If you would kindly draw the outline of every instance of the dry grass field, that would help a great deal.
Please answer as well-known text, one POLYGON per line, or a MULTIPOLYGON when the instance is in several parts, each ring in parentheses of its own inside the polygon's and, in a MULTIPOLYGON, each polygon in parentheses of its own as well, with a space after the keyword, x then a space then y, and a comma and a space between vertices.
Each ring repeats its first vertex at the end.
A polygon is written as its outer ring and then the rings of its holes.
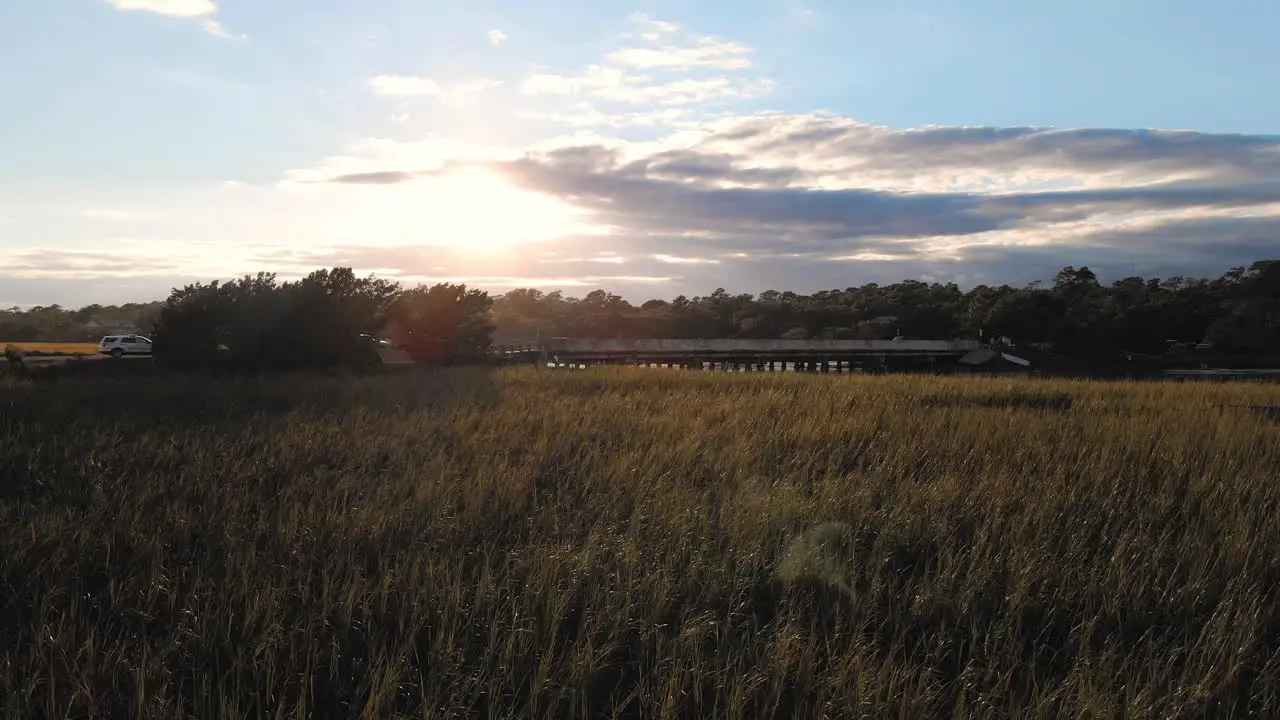
POLYGON ((0 341, 0 349, 12 346, 23 352, 44 353, 55 353, 85 355, 93 355, 98 353, 98 344, 93 342, 83 343, 22 342, 10 343, 0 341))
POLYGON ((43 385, 0 381, 0 711, 5 717, 464 718, 1135 718, 1280 717, 1280 422, 1248 407, 1280 404, 1277 385, 1140 384, 894 377, 740 375, 630 370, 563 372, 522 368, 359 379, 67 381, 43 385))

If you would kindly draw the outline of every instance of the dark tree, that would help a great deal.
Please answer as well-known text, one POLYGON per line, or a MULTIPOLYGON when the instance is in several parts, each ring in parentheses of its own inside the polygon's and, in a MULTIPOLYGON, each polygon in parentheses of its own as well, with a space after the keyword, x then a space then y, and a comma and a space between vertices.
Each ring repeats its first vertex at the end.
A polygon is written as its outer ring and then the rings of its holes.
POLYGON ((397 284, 373 277, 357 278, 349 267, 317 271, 297 282, 278 284, 275 275, 264 273, 225 283, 197 284, 174 290, 160 312, 153 336, 155 358, 174 367, 199 368, 222 364, 250 370, 283 370, 365 366, 378 361, 373 339, 385 322, 385 310, 400 288, 397 284))
POLYGON ((388 327, 392 340, 406 349, 417 362, 442 363, 473 361, 484 356, 492 342, 493 325, 489 317, 492 300, 486 292, 468 289, 461 284, 438 284, 430 287, 422 286, 400 293, 387 309, 388 327))

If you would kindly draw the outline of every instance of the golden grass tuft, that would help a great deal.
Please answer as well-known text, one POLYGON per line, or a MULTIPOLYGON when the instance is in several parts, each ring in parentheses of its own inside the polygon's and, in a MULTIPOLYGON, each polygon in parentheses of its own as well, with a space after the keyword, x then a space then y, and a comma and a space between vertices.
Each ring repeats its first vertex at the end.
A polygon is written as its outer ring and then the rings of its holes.
POLYGON ((176 378, 0 384, 0 712, 6 717, 503 717, 808 718, 1277 717, 1280 711, 1280 424, 1247 406, 1280 404, 1278 386, 1020 381, 922 377, 780 376, 613 370, 565 372, 513 369, 396 377, 197 381, 176 378))
POLYGON ((98 353, 98 343, 89 342, 85 343, 26 342, 7 343, 0 340, 0 349, 11 346, 23 352, 58 354, 93 355, 98 353))

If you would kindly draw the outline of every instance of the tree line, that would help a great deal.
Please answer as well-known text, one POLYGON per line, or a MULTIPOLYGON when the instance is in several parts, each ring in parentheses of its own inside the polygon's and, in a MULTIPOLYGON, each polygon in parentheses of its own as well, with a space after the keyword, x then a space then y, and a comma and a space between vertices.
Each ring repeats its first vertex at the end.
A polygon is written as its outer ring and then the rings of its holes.
POLYGON ((91 323, 149 328, 153 326, 163 302, 157 301, 148 303, 129 303, 121 305, 107 305, 92 304, 76 309, 68 309, 57 304, 24 308, 0 309, 0 342, 81 342, 96 341, 104 335, 99 328, 91 323))
POLYGON ((1034 283, 1023 287, 980 285, 964 292, 957 285, 909 280, 889 285, 870 284, 805 294, 773 290, 757 294, 733 294, 719 288, 707 296, 654 299, 638 305, 599 289, 579 298, 529 289, 514 290, 494 300, 493 317, 499 339, 516 341, 547 336, 606 338, 664 337, 669 338, 981 339, 1019 347, 1050 348, 1057 354, 1082 358, 1113 358, 1122 353, 1164 355, 1172 345, 1210 345, 1219 353, 1280 356, 1280 260, 1266 260, 1230 270, 1216 279, 1127 277, 1104 286, 1090 268, 1065 267, 1050 284, 1034 283))
POLYGON ((418 362, 468 362, 484 355, 492 342, 534 342, 552 337, 609 338, 663 338, 978 339, 1020 348, 1049 349, 1060 355, 1094 361, 1113 360, 1123 354, 1168 355, 1172 347, 1207 347, 1220 354, 1280 359, 1280 260, 1262 260, 1214 278, 1123 278, 1105 286, 1089 268, 1066 267, 1050 282, 1019 287, 980 285, 964 292, 957 285, 909 280, 889 285, 870 284, 807 294, 772 290, 758 294, 732 294, 721 288, 705 296, 656 299, 637 304, 601 289, 579 298, 533 289, 517 289, 493 298, 484 291, 447 283, 409 288, 376 276, 359 277, 349 268, 319 269, 301 280, 282 282, 269 273, 174 289, 163 303, 65 310, 56 306, 0 311, 0 341, 69 340, 90 316, 133 314, 142 329, 151 331, 157 357, 178 366, 235 363, 281 369, 362 364, 376 361, 381 339, 404 349, 418 362))

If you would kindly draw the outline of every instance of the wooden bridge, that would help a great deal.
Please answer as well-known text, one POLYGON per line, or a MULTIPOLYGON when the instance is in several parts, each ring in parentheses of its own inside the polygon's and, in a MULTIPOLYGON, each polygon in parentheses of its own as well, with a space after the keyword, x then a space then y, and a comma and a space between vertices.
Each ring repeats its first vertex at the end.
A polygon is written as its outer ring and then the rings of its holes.
POLYGON ((764 339, 587 339, 554 338, 538 343, 497 345, 493 350, 497 356, 512 360, 558 366, 577 366, 611 364, 652 365, 699 369, 716 369, 766 371, 790 370, 811 371, 941 370, 953 366, 956 360, 981 346, 977 340, 802 340, 764 339))

